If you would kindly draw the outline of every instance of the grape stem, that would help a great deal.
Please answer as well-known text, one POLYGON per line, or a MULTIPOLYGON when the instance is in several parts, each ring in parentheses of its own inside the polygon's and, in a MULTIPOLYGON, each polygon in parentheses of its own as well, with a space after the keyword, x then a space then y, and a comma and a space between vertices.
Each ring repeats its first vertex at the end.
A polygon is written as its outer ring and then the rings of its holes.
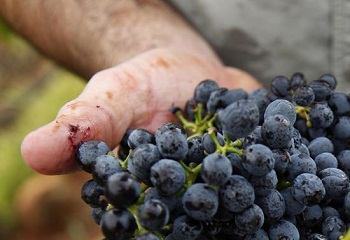
POLYGON ((240 156, 244 155, 243 154, 243 150, 241 149, 242 145, 242 141, 238 139, 234 141, 230 141, 232 140, 226 135, 225 136, 225 144, 222 146, 219 142, 217 138, 217 132, 215 128, 209 128, 208 131, 208 133, 214 142, 216 146, 216 153, 226 155, 226 153, 231 152, 237 153, 240 156))
POLYGON ((192 110, 194 114, 194 121, 190 121, 186 119, 181 110, 178 107, 174 113, 181 123, 183 127, 186 131, 190 133, 190 137, 198 136, 202 136, 206 131, 208 128, 213 127, 214 122, 216 118, 216 114, 208 113, 203 117, 203 108, 204 110, 203 104, 200 103, 192 110))
POLYGON ((309 115, 311 108, 312 107, 306 106, 295 106, 295 110, 298 115, 302 118, 306 120, 306 123, 307 127, 311 128, 312 127, 312 123, 309 115))

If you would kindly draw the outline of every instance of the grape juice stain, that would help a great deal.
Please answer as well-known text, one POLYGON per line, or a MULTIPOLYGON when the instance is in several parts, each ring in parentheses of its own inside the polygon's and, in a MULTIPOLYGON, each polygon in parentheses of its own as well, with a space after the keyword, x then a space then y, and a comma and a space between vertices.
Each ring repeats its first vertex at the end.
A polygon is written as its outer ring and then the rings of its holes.
POLYGON ((85 127, 78 126, 80 125, 78 124, 76 125, 72 124, 68 124, 69 128, 69 132, 68 139, 70 143, 70 147, 74 149, 74 150, 77 148, 80 143, 89 138, 90 134, 90 130, 91 130, 89 126, 85 127))

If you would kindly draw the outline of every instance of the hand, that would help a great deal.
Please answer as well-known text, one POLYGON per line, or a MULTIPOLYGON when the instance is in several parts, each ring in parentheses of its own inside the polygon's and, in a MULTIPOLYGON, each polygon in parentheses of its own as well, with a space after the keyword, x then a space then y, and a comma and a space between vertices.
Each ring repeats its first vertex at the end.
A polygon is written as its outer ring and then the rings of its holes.
POLYGON ((173 115, 167 110, 172 106, 178 106, 183 107, 188 99, 193 95, 194 87, 201 81, 208 78, 216 80, 221 87, 236 88, 243 88, 249 91, 257 88, 261 85, 245 72, 232 68, 224 67, 215 60, 205 59, 201 56, 168 49, 156 49, 144 53, 120 65, 100 72, 93 76, 80 96, 63 106, 54 121, 30 133, 23 141, 21 150, 25 162, 36 171, 43 174, 63 174, 79 169, 75 157, 75 152, 80 142, 91 140, 101 140, 107 143, 111 148, 116 148, 127 128, 145 128, 154 132, 163 123, 174 120, 173 115))

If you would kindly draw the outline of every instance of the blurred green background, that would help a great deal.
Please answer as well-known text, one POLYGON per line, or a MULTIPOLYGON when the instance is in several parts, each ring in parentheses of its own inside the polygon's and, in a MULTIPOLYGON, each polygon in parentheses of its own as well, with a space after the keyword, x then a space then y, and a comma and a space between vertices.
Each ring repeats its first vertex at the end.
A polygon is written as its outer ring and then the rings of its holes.
MULTIPOLYGON (((54 219, 62 221, 67 218, 59 218, 54 211, 50 212, 50 209, 55 209, 54 204, 49 205, 48 216, 42 216, 42 210, 35 210, 48 200, 47 193, 63 184, 65 176, 40 176, 32 171, 22 160, 20 152, 21 141, 28 132, 54 119, 59 109, 63 104, 77 96, 86 83, 81 79, 56 65, 41 55, 24 40, 18 36, 0 20, 0 146, 0 239, 87 239, 86 232, 85 220, 78 219, 89 215, 88 208, 83 208, 83 214, 77 214, 66 222, 53 224, 59 226, 47 234, 42 232, 39 237, 32 232, 31 227, 41 225, 27 225, 29 221, 33 222, 37 218, 45 217, 48 219, 54 219), (27 220, 23 219, 26 214, 33 214, 38 216, 27 216, 27 220), (37 184, 27 184, 36 178, 37 184), (40 190, 45 194, 40 195, 40 190)), ((80 205, 79 183, 73 192, 67 191, 67 199, 60 194, 52 195, 50 199, 52 203, 60 203, 68 200, 80 205), (54 199, 56 195, 61 199, 54 199)), ((69 213, 58 213, 66 216, 71 215, 75 208, 69 213)), ((87 225, 91 223, 89 218, 87 225)), ((70 178, 75 176, 67 176, 70 178)))

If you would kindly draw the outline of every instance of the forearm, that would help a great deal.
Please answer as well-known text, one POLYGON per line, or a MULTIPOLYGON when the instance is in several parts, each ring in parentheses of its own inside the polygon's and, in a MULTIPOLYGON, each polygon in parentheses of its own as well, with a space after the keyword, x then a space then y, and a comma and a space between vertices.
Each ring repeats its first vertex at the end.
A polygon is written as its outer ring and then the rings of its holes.
POLYGON ((187 51, 207 57, 218 59, 215 54, 206 42, 170 7, 163 0, 110 0, 96 1, 72 0, 68 1, 58 0, 32 0, 28 1, 16 0, 0 0, 0 15, 21 35, 28 40, 43 53, 69 69, 84 77, 89 78, 98 71, 118 64, 138 54, 154 48, 174 48, 187 51))

